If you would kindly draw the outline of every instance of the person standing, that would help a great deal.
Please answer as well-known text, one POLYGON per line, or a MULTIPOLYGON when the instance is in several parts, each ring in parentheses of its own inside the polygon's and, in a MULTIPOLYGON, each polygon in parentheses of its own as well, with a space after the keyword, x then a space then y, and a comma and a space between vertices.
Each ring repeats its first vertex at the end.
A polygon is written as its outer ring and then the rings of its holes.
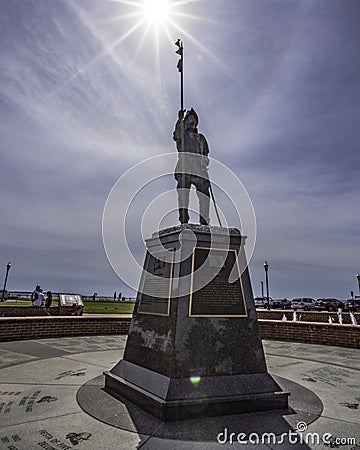
POLYGON ((48 315, 52 315, 50 313, 50 310, 53 298, 52 296, 52 292, 51 291, 47 291, 46 295, 45 306, 45 311, 48 315))
POLYGON ((44 296, 43 291, 40 286, 41 285, 37 285, 35 289, 32 294, 31 298, 33 306, 43 306, 44 302, 44 296))
POLYGON ((40 285, 37 285, 31 295, 31 300, 34 307, 34 302, 38 299, 39 295, 38 295, 41 288, 40 285))

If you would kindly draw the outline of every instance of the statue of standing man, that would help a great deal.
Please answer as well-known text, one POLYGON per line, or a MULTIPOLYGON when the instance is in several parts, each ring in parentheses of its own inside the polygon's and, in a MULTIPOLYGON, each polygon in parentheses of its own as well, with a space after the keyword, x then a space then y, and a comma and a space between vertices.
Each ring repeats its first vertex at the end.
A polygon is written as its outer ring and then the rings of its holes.
POLYGON ((199 202, 199 221, 201 225, 209 225, 210 185, 208 170, 209 160, 208 156, 209 148, 206 139, 202 134, 198 133, 198 116, 194 109, 187 111, 184 117, 185 111, 180 110, 173 134, 173 139, 175 140, 178 152, 178 161, 176 166, 174 175, 177 182, 178 203, 179 211, 179 220, 181 224, 186 224, 189 220, 189 214, 188 210, 191 185, 195 186, 199 202), (184 141, 182 145, 182 133, 184 141))

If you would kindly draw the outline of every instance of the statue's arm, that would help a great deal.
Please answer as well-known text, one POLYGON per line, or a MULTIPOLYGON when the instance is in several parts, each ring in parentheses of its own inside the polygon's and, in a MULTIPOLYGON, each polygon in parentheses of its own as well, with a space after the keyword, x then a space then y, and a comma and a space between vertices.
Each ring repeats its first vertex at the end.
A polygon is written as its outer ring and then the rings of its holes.
POLYGON ((202 153, 201 162, 201 167, 205 170, 207 171, 209 167, 209 159, 208 155, 209 151, 209 147, 205 137, 201 134, 200 133, 201 145, 201 155, 202 153))
POLYGON ((202 153, 205 157, 206 156, 209 154, 209 147, 206 139, 204 135, 201 134, 200 137, 201 135, 202 147, 202 153))

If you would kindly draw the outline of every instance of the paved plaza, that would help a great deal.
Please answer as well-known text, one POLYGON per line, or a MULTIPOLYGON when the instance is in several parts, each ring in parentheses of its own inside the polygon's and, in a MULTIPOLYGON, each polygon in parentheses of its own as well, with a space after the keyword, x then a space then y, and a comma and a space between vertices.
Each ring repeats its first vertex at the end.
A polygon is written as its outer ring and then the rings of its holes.
POLYGON ((125 401, 113 397, 103 390, 103 372, 113 367, 121 358, 126 342, 126 336, 95 336, 95 337, 58 338, 0 343, 0 449, 24 450, 51 449, 119 450, 124 449, 161 450, 165 449, 178 450, 254 448, 259 449, 324 449, 335 448, 360 450, 360 351, 355 349, 276 341, 263 341, 269 371, 285 389, 291 391, 290 402, 291 410, 287 412, 269 412, 184 421, 165 424, 125 401))

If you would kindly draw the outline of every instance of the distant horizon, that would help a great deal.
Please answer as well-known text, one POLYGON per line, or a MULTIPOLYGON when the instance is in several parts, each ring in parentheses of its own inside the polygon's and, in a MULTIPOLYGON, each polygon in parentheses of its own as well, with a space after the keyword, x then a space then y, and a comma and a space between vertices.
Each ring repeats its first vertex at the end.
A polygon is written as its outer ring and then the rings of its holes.
MULTIPOLYGON (((308 295, 306 296, 301 296, 279 297, 275 297, 269 294, 269 298, 275 300, 280 299, 284 299, 291 300, 295 298, 312 298, 315 300, 325 298, 336 298, 339 300, 350 300, 351 296, 346 297, 326 296, 321 297, 308 295)), ((52 293, 56 295, 59 294, 67 294, 80 295, 84 297, 92 297, 94 293, 89 294, 85 294, 79 291, 73 292, 75 291, 52 291, 52 293)), ((34 289, 30 290, 26 290, 6 289, 10 293, 31 293, 34 289)), ((96 298, 114 298, 114 293, 110 294, 105 294, 97 292, 96 298)), ((121 298, 131 298, 136 299, 137 294, 130 294, 122 292, 121 298)), ((263 298, 260 291, 259 295, 254 293, 254 299, 258 297, 267 299, 266 294, 263 298)), ((354 299, 360 298, 360 292, 358 293, 354 292, 354 299)), ((116 292, 116 299, 118 299, 119 292, 116 292)), ((48 290, 49 289, 44 289, 44 292, 48 290)), ((0 293, 3 291, 0 289, 0 293)))

